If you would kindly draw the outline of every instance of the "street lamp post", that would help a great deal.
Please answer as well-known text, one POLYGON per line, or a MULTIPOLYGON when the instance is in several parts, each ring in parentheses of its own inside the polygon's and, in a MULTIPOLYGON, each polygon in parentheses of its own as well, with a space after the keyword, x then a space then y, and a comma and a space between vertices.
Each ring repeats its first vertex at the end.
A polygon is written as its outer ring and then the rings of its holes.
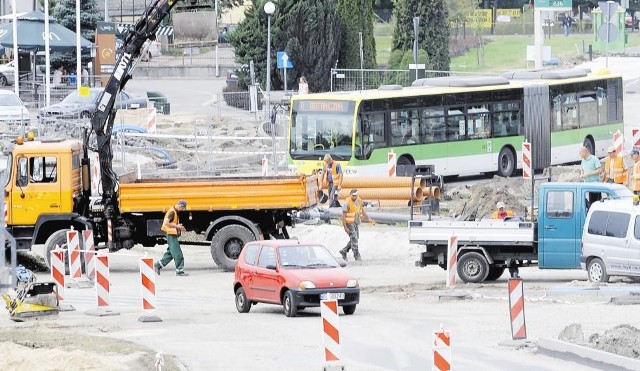
POLYGON ((273 171, 274 175, 277 175, 276 143, 275 122, 272 117, 270 101, 271 85, 271 16, 275 11, 275 4, 269 0, 264 6, 264 10, 267 15, 268 21, 268 29, 267 52, 267 68, 266 87, 267 91, 266 104, 267 115, 271 124, 273 157, 272 159, 273 163, 273 171))

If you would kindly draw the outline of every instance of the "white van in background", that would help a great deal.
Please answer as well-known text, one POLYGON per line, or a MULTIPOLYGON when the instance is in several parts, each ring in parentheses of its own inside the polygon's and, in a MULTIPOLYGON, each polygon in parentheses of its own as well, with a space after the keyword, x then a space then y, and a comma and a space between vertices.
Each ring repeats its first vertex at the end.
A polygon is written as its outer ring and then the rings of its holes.
POLYGON ((581 267, 587 271, 589 280, 595 283, 605 283, 612 276, 640 277, 640 207, 637 202, 632 202, 628 200, 607 200, 600 202, 595 202, 590 207, 584 227, 582 237, 581 267))

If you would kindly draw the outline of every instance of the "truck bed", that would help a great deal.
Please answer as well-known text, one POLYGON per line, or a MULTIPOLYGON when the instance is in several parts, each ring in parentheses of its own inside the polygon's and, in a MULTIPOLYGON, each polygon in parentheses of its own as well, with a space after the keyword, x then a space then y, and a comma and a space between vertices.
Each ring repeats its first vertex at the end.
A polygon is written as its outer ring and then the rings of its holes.
POLYGON ((189 211, 248 210, 281 209, 300 209, 312 206, 318 203, 317 186, 316 176, 248 178, 184 178, 162 179, 133 179, 125 176, 120 178, 120 211, 125 213, 136 212, 163 212, 173 205, 180 199, 186 199, 189 211))
POLYGON ((409 239, 411 243, 427 245, 446 245, 450 236, 454 235, 458 236, 458 245, 490 245, 529 246, 533 245, 535 225, 530 222, 492 220, 470 221, 442 220, 435 221, 413 221, 409 222, 409 239))

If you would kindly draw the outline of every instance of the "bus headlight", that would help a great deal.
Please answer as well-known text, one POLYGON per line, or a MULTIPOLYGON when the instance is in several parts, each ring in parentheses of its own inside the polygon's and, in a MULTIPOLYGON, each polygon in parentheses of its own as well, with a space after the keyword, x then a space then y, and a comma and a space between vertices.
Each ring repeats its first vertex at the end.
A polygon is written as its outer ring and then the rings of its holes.
POLYGON ((350 175, 356 175, 357 173, 357 169, 348 167, 345 170, 345 174, 350 175))

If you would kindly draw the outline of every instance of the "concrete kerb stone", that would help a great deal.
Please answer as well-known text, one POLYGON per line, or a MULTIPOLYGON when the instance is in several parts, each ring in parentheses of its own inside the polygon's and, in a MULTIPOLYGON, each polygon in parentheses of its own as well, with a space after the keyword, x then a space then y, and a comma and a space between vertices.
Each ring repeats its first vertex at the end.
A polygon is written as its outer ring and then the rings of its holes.
POLYGON ((435 293, 434 294, 437 298, 439 302, 459 301, 464 300, 470 300, 472 299, 472 295, 466 292, 457 291, 451 290, 453 291, 447 291, 443 292, 435 293))
POLYGON ((537 342, 537 352, 551 357, 572 362, 591 367, 602 369, 640 370, 640 360, 638 360, 599 350, 554 339, 542 338, 537 342))
POLYGON ((140 316, 138 319, 139 322, 147 323, 148 322, 163 322, 163 321, 159 316, 153 315, 147 315, 143 316, 140 316))
POLYGON ((498 343, 499 346, 504 347, 515 349, 531 348, 535 346, 535 344, 533 341, 526 339, 520 339, 516 340, 508 339, 509 340, 505 340, 498 343))

